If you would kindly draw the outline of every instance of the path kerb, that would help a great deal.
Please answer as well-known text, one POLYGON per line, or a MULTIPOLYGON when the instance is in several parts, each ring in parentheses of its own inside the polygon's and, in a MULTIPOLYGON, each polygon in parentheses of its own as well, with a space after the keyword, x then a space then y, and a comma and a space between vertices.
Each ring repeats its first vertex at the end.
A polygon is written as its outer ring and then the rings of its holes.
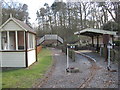
POLYGON ((96 64, 96 60, 93 58, 85 54, 81 53, 77 51, 74 52, 78 54, 79 54, 87 58, 88 59, 89 59, 95 62, 96 64))

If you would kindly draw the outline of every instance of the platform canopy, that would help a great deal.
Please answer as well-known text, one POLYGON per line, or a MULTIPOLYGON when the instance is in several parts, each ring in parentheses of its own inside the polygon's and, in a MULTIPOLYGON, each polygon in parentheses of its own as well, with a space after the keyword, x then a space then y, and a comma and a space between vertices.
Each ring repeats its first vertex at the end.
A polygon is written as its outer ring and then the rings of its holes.
POLYGON ((76 35, 83 35, 92 37, 93 36, 103 35, 107 34, 113 36, 114 36, 118 33, 114 31, 109 31, 98 29, 86 28, 88 29, 84 29, 80 31, 73 33, 76 35))

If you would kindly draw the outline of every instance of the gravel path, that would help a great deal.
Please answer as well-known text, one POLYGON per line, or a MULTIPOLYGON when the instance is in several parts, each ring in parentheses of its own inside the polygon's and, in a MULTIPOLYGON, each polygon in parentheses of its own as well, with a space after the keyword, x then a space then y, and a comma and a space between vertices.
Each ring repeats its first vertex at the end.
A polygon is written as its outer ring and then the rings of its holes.
POLYGON ((76 88, 85 81, 89 74, 91 65, 89 61, 85 58, 83 56, 77 55, 76 56, 76 61, 74 62, 73 63, 71 59, 70 61, 70 65, 71 67, 75 67, 79 68, 80 72, 78 73, 66 73, 65 68, 66 70, 66 56, 65 54, 60 51, 62 50, 53 49, 52 50, 54 54, 53 58, 56 60, 56 64, 55 69, 52 75, 46 84, 44 84, 42 88, 76 88))
MULTIPOLYGON (((65 68, 66 70, 66 55, 60 50, 56 49, 52 49, 53 55, 53 59, 56 60, 55 70, 53 72, 51 76, 49 76, 49 80, 41 87, 44 88, 77 88, 85 82, 88 77, 90 77, 91 69, 92 65, 90 61, 86 58, 78 54, 76 54, 76 57, 75 62, 72 62, 72 60, 68 60, 70 61, 70 65, 71 67, 75 67, 79 68, 80 72, 78 73, 66 73, 65 68)), ((106 65, 103 58, 101 58, 98 54, 90 52, 88 53, 89 52, 84 52, 84 54, 88 55, 94 58, 96 61, 97 66, 101 67, 98 69, 97 70, 94 76, 90 81, 85 88, 117 88, 118 86, 118 72, 108 72, 106 68, 106 65)), ((113 64, 114 69, 117 69, 116 65, 113 64)))
POLYGON ((89 84, 86 88, 97 88, 95 87, 100 88, 118 88, 118 65, 112 62, 111 63, 111 69, 113 70, 117 70, 117 72, 111 72, 106 69, 107 63, 103 57, 102 56, 101 58, 99 54, 95 52, 85 51, 78 51, 85 54, 95 59, 96 61, 97 66, 101 67, 100 68, 99 71, 98 69, 96 74, 89 84))

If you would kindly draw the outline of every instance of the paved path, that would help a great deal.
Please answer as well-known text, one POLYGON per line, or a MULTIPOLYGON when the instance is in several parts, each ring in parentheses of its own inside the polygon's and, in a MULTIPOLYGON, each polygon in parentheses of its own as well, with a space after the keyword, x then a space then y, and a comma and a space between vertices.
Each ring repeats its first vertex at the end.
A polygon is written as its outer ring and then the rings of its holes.
MULTIPOLYGON (((79 88, 85 81, 86 83, 86 78, 87 80, 90 76, 91 69, 92 65, 90 61, 86 58, 78 54, 76 54, 76 58, 75 62, 72 62, 72 60, 70 60, 70 65, 71 67, 75 67, 79 68, 80 72, 78 73, 66 73, 65 68, 66 70, 66 55, 60 50, 56 49, 52 49, 53 55, 53 59, 56 60, 55 70, 53 72, 51 76, 49 76, 49 78, 47 82, 48 83, 46 83, 41 87, 44 88, 79 88)), ((102 61, 98 60, 97 65, 101 67, 101 68, 97 70, 97 72, 94 77, 93 76, 92 80, 89 80, 88 85, 84 87, 86 88, 112 88, 116 87, 117 89, 117 81, 118 79, 117 72, 108 72, 105 67, 105 65, 102 61)), ((94 59, 102 59, 98 57, 96 58, 94 59)), ((92 57, 92 54, 88 53, 86 54, 90 54, 92 57)), ((94 54, 93 55, 94 57, 94 54)))

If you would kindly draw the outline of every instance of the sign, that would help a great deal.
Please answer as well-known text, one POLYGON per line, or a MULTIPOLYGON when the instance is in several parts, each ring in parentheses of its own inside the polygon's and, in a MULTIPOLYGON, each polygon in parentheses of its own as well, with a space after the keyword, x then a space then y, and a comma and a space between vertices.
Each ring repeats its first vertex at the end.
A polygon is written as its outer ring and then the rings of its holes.
POLYGON ((67 47, 73 49, 77 48, 76 47, 76 45, 72 44, 67 44, 67 47))
POLYGON ((106 47, 112 49, 112 46, 108 46, 106 47))

